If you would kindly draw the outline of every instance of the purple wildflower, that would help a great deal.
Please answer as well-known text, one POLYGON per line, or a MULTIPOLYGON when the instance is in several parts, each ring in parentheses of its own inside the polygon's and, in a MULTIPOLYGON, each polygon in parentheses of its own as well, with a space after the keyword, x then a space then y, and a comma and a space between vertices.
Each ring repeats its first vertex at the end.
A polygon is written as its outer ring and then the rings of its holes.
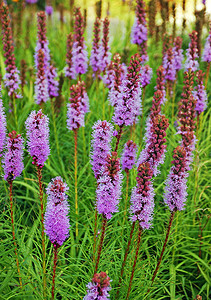
POLYGON ((144 65, 146 66, 141 67, 140 74, 141 87, 143 88, 147 86, 150 82, 152 76, 152 72, 153 74, 152 67, 151 69, 148 65, 144 65))
POLYGON ((138 160, 137 165, 138 166, 143 163, 148 162, 150 167, 153 171, 153 175, 155 176, 159 173, 158 168, 159 164, 163 164, 165 156, 166 148, 165 141, 166 143, 165 135, 166 137, 166 131, 169 125, 168 120, 164 115, 159 114, 155 116, 154 117, 151 112, 151 117, 148 119, 147 124, 147 128, 145 138, 146 142, 146 146, 142 151, 138 160))
POLYGON ((0 6, 0 13, 2 28, 2 36, 3 48, 5 60, 6 69, 6 73, 4 77, 4 83, 5 85, 8 89, 8 94, 10 97, 21 98, 21 96, 19 93, 19 88, 21 81, 20 83, 19 72, 15 64, 14 49, 13 43, 12 32, 9 16, 9 10, 7 5, 5 5, 3 1, 1 1, 0 6))
POLYGON ((206 90, 203 83, 203 78, 205 74, 200 69, 196 74, 197 80, 196 78, 197 84, 197 85, 192 93, 196 101, 196 105, 195 109, 199 115, 200 114, 207 108, 207 95, 206 90))
POLYGON ((96 206, 99 214, 101 214, 108 219, 111 219, 112 215, 112 213, 118 212, 118 207, 119 201, 121 194, 121 189, 122 175, 120 169, 120 161, 118 157, 117 159, 117 154, 116 152, 112 152, 112 156, 108 154, 103 174, 98 178, 97 183, 98 184, 96 192, 97 196, 96 206))
POLYGON ((49 5, 48 5, 45 7, 45 11, 48 16, 51 16, 53 13, 53 7, 49 5))
POLYGON ((176 63, 174 55, 173 50, 172 48, 169 48, 166 52, 163 59, 163 64, 165 80, 172 81, 176 80, 176 63))
POLYGON ((182 46, 182 38, 178 36, 174 40, 173 54, 175 61, 175 67, 176 71, 179 71, 182 67, 182 62, 184 58, 183 53, 183 49, 181 48, 182 46))
POLYGON ((132 56, 128 68, 128 72, 126 78, 123 82, 120 88, 120 92, 118 96, 118 99, 116 103, 113 119, 115 123, 120 126, 124 126, 133 125, 134 122, 137 121, 137 116, 141 114, 141 89, 139 84, 140 80, 139 72, 141 67, 140 64, 141 57, 137 54, 132 56))
POLYGON ((67 197, 66 193, 69 189, 67 185, 60 176, 52 179, 48 186, 46 190, 48 196, 47 201, 47 205, 45 215, 44 228, 45 226, 45 232, 49 237, 50 241, 52 242, 55 247, 61 246, 69 235, 69 230, 70 226, 68 217, 69 205, 67 201, 67 197))
POLYGON ((91 159, 90 161, 92 165, 92 169, 96 178, 99 178, 101 174, 102 174, 105 168, 106 163, 106 159, 111 150, 111 143, 112 137, 113 127, 109 122, 105 121, 100 121, 100 120, 96 122, 92 128, 93 129, 92 138, 93 138, 91 143, 92 145, 91 155, 91 159))
POLYGON ((164 104, 166 101, 167 100, 166 97, 165 83, 164 70, 163 66, 160 66, 159 68, 158 66, 157 73, 156 85, 155 89, 156 91, 160 91, 162 94, 162 98, 160 104, 164 104))
POLYGON ((39 110, 36 114, 36 111, 32 111, 25 123, 26 125, 26 134, 28 141, 27 140, 28 149, 30 154, 33 159, 32 163, 37 165, 38 166, 43 167, 45 162, 47 159, 50 153, 49 142, 49 129, 48 125, 49 121, 48 117, 42 113, 42 110, 39 110))
POLYGON ((17 134, 16 131, 12 131, 9 135, 9 136, 7 140, 7 144, 6 148, 7 150, 4 157, 3 164, 4 171, 5 175, 4 174, 4 179, 10 183, 11 182, 17 177, 21 174, 24 168, 23 159, 23 139, 20 134, 17 134))
POLYGON ((26 0, 26 3, 30 4, 34 4, 37 3, 38 0, 26 0))
POLYGON ((185 68, 187 72, 190 69, 192 69, 194 73, 198 68, 199 66, 199 64, 197 60, 199 57, 198 55, 197 40, 198 33, 196 31, 192 31, 191 35, 190 33, 189 35, 191 39, 191 42, 189 44, 189 48, 188 48, 186 53, 187 59, 186 58, 185 68))
POLYGON ((110 91, 112 87, 114 82, 115 74, 114 67, 114 63, 112 60, 107 66, 105 70, 105 75, 104 73, 102 80, 103 78, 103 82, 107 88, 109 88, 110 91))
POLYGON ((3 155, 1 154, 4 148, 6 139, 6 116, 4 110, 3 103, 1 97, 2 97, 1 92, 1 84, 0 87, 0 157, 3 155))
POLYGON ((73 35, 71 32, 69 35, 68 33, 67 39, 66 52, 67 50, 66 55, 66 60, 67 66, 65 68, 65 76, 71 78, 69 79, 73 79, 76 76, 71 72, 73 71, 72 68, 72 57, 73 53, 72 55, 73 43, 73 35))
POLYGON ((204 61, 210 63, 211 61, 211 26, 210 24, 210 29, 209 34, 206 40, 202 57, 202 61, 204 61))
POLYGON ((35 99, 37 104, 45 103, 45 102, 49 100, 48 87, 48 82, 46 76, 45 68, 44 63, 44 59, 45 59, 43 50, 41 49, 40 49, 37 54, 37 60, 38 64, 37 67, 38 67, 36 76, 35 89, 35 99))
POLYGON ((84 119, 85 117, 85 113, 87 113, 89 109, 89 100, 87 94, 85 90, 85 86, 84 82, 79 81, 76 85, 72 85, 70 89, 70 100, 69 98, 70 103, 67 104, 67 128, 70 130, 75 130, 82 126, 85 126, 84 119))
POLYGON ((125 144, 124 149, 122 155, 122 169, 126 171, 127 172, 131 169, 132 169, 135 163, 136 155, 137 145, 131 140, 130 140, 125 144))
POLYGON ((131 43, 136 44, 139 46, 140 51, 140 55, 142 59, 142 62, 143 64, 148 60, 148 56, 146 51, 147 47, 147 32, 146 19, 145 4, 143 0, 137 0, 136 12, 136 16, 134 24, 132 28, 131 37, 131 43))
POLYGON ((98 18, 96 18, 94 25, 94 37, 92 45, 91 55, 90 60, 90 65, 91 65, 94 72, 99 72, 100 70, 101 59, 100 52, 100 19, 98 18))
POLYGON ((87 53, 83 35, 84 31, 84 19, 81 13, 80 8, 75 8, 74 15, 75 15, 74 32, 74 40, 72 52, 72 64, 71 68, 73 79, 76 79, 78 73, 78 75, 80 75, 86 73, 88 65, 87 66, 88 60, 88 55, 87 53))
POLYGON ((150 163, 143 163, 139 165, 138 170, 138 174, 136 178, 137 182, 136 186, 133 188, 131 196, 131 205, 130 207, 131 219, 134 223, 137 219, 142 229, 149 229, 151 225, 152 216, 154 207, 154 193, 153 186, 151 182, 151 177, 152 179, 153 172, 150 167, 150 163))
POLYGON ((110 279, 105 272, 100 272, 102 273, 95 273, 93 278, 91 282, 87 285, 88 290, 87 291, 87 295, 82 299, 85 300, 106 300, 110 298, 109 294, 108 293, 111 289, 109 279, 110 281, 110 279))
POLYGON ((110 62, 111 58, 111 52, 109 50, 110 48, 108 44, 109 40, 109 36, 108 38, 109 32, 109 25, 110 23, 108 18, 106 17, 103 22, 103 35, 101 47, 100 52, 100 67, 101 71, 105 71, 105 70, 107 66, 110 62))
POLYGON ((184 207, 187 195, 187 178, 188 174, 186 171, 186 152, 184 148, 180 146, 179 146, 174 150, 174 154, 173 156, 174 160, 172 162, 173 166, 172 166, 169 174, 165 182, 164 202, 168 205, 170 211, 174 211, 178 210, 180 211, 184 209, 184 207))
POLYGON ((57 97, 59 95, 58 92, 59 86, 59 82, 56 80, 55 79, 57 76, 57 71, 55 67, 51 65, 50 64, 47 75, 48 87, 48 93, 50 98, 57 97))

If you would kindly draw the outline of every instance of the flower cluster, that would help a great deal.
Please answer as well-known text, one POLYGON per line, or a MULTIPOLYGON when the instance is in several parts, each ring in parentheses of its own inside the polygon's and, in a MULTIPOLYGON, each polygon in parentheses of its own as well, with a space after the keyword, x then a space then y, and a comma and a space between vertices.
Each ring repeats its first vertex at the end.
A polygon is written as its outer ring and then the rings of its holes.
POLYGON ((48 235, 50 240, 56 248, 57 247, 61 246, 69 235, 69 229, 70 227, 68 215, 69 205, 67 201, 67 197, 66 193, 69 189, 67 185, 60 176, 52 179, 48 186, 46 192, 48 196, 47 201, 47 205, 45 215, 44 225, 46 234, 48 235))
POLYGON ((79 75, 86 73, 88 65, 88 55, 87 53, 83 35, 84 33, 84 19, 81 13, 80 8, 75 8, 74 13, 75 18, 74 27, 74 39, 72 51, 72 62, 71 69, 72 79, 76 79, 77 75, 81 76, 79 75))
POLYGON ((170 211, 183 210, 184 208, 185 203, 187 195, 187 184, 186 186, 188 173, 186 171, 186 152, 184 148, 180 146, 178 146, 174 151, 173 157, 174 159, 172 162, 173 166, 172 166, 169 174, 165 182, 164 202, 166 203, 170 210, 170 211))
POLYGON ((196 101, 196 105, 195 109, 199 115, 200 114, 207 108, 207 95, 206 90, 203 83, 203 80, 205 73, 203 73, 200 69, 198 72, 197 70, 196 76, 197 86, 196 86, 194 91, 193 92, 193 96, 196 101))
POLYGON ((153 171, 153 175, 155 176, 159 173, 158 168, 158 166, 164 162, 166 147, 165 143, 166 141, 165 137, 166 135, 166 131, 169 125, 168 120, 164 115, 159 114, 155 116, 154 117, 152 113, 151 115, 147 122, 147 129, 145 137, 146 142, 146 146, 142 151, 138 160, 137 165, 139 165, 145 162, 148 162, 150 167, 153 171))
POLYGON ((30 154, 33 159, 32 163, 36 165, 36 166, 43 167, 45 162, 47 159, 50 153, 49 142, 49 129, 48 125, 49 121, 48 117, 42 113, 42 110, 39 110, 36 114, 36 111, 32 111, 26 121, 26 134, 28 141, 27 140, 28 149, 30 154))
POLYGON ((190 34, 189 35, 191 39, 191 42, 189 44, 189 48, 188 48, 186 53, 187 59, 186 58, 185 68, 187 72, 190 68, 194 72, 198 69, 199 65, 198 61, 197 60, 199 56, 198 57, 198 52, 197 43, 198 33, 195 31, 194 31, 190 34))
POLYGON ((211 23, 210 25, 210 29, 209 34, 206 40, 206 42, 204 48, 203 54, 202 56, 202 60, 207 62, 210 63, 211 61, 211 23))
POLYGON ((178 118, 180 125, 180 127, 178 133, 181 134, 182 138, 181 145, 185 148, 187 160, 190 162, 186 165, 188 169, 192 159, 192 153, 195 147, 195 145, 196 139, 194 134, 195 124, 195 111, 196 101, 194 98, 192 93, 193 89, 193 79, 194 75, 193 70, 190 69, 189 72, 185 72, 185 75, 183 91, 181 100, 179 103, 178 114, 178 118))
POLYGON ((3 155, 1 154, 4 148, 6 136, 6 116, 4 110, 3 103, 1 97, 2 97, 1 92, 1 84, 0 87, 0 157, 3 155))
POLYGON ((121 164, 122 162, 122 169, 126 171, 124 172, 128 172, 131 168, 132 169, 135 163, 136 155, 137 145, 131 140, 130 140, 125 144, 124 149, 122 155, 121 164))
POLYGON ((141 67, 140 65, 141 57, 136 53, 133 57, 132 55, 127 71, 126 79, 123 82, 120 88, 120 93, 118 94, 118 98, 116 104, 113 119, 115 123, 120 126, 124 126, 133 125, 134 122, 137 121, 137 116, 141 114, 141 98, 140 77, 139 72, 141 67))
POLYGON ((58 96, 59 95, 58 93, 59 87, 59 83, 56 79, 55 81, 55 77, 57 77, 57 75, 56 68, 52 65, 50 65, 48 71, 47 75, 48 87, 48 93, 50 98, 53 98, 58 96))
POLYGON ((104 84, 110 91, 113 85, 115 74, 114 67, 114 63, 115 62, 111 61, 110 62, 107 66, 105 70, 105 73, 102 78, 104 84))
POLYGON ((165 103, 167 99, 166 98, 165 81, 164 70, 163 66, 159 66, 157 70, 157 76, 155 90, 160 91, 162 94, 162 98, 160 104, 164 104, 165 103))
POLYGON ((6 73, 4 79, 4 83, 5 85, 8 89, 8 95, 11 97, 20 98, 21 96, 19 93, 19 88, 21 81, 20 83, 19 72, 15 64, 14 49, 12 35, 12 31, 9 16, 9 10, 7 4, 6 6, 2 0, 0 3, 0 11, 2 30, 2 37, 4 56, 5 57, 6 73))
POLYGON ((87 295, 82 299, 85 300, 106 300, 110 298, 109 293, 107 293, 111 290, 110 283, 110 279, 105 272, 100 272, 102 273, 95 273, 93 278, 91 282, 87 285, 88 290, 87 291, 87 295))
POLYGON ((49 101, 48 85, 48 81, 46 77, 47 72, 45 70, 45 63, 44 65, 45 58, 44 53, 42 49, 40 49, 37 53, 37 72, 35 86, 35 99, 37 104, 45 103, 48 99, 49 101))
POLYGON ((163 63, 164 73, 165 80, 170 81, 174 81, 176 78, 176 62, 173 50, 173 48, 168 48, 168 49, 165 54, 163 59, 163 63))
POLYGON ((94 73, 99 72, 100 72, 101 60, 101 55, 100 38, 100 19, 98 18, 96 18, 94 25, 94 38, 93 40, 91 54, 90 59, 90 63, 92 67, 94 73))
POLYGON ((117 154, 116 152, 112 152, 112 154, 107 156, 104 171, 97 181, 98 184, 96 192, 97 196, 96 207, 98 211, 99 214, 101 214, 108 219, 112 218, 112 213, 114 213, 118 211, 118 207, 119 201, 121 194, 121 189, 122 175, 120 169, 120 161, 118 157, 117 159, 117 154))
POLYGON ((85 85, 83 81, 81 82, 79 81, 76 85, 72 85, 70 89, 70 96, 69 101, 71 102, 67 104, 67 128, 70 130, 75 130, 82 126, 85 126, 84 120, 85 116, 89 109, 89 100, 85 89, 85 85))
POLYGON ((103 35, 101 49, 101 55, 100 53, 101 58, 101 62, 100 67, 101 71, 105 71, 105 70, 107 66, 110 62, 111 58, 111 52, 109 50, 110 48, 108 44, 109 40, 109 25, 110 23, 108 18, 106 17, 103 22, 103 35))
POLYGON ((148 60, 147 51, 146 53, 147 45, 147 33, 146 18, 145 5, 143 0, 137 0, 136 12, 136 16, 134 24, 132 28, 131 37, 131 43, 136 44, 139 46, 140 51, 140 55, 142 59, 143 64, 144 63, 148 60))
POLYGON ((66 52, 66 60, 67 66, 65 68, 65 76, 70 78, 70 79, 74 78, 74 74, 72 74, 72 57, 73 41, 73 34, 71 33, 69 33, 67 37, 66 52))
POLYGON ((16 131, 12 131, 9 135, 7 142, 6 148, 7 150, 5 154, 3 162, 4 174, 4 179, 10 183, 11 182, 17 177, 20 176, 20 175, 24 168, 23 161, 23 139, 20 134, 17 134, 16 131))
POLYGON ((49 5, 46 5, 45 10, 46 14, 49 16, 51 16, 53 13, 53 7, 49 5))
POLYGON ((183 49, 181 48, 182 46, 182 38, 179 36, 175 38, 174 41, 173 53, 175 61, 175 68, 177 72, 182 68, 182 62, 184 58, 183 53, 183 49))
POLYGON ((137 219, 142 229, 149 229, 151 225, 152 216, 154 207, 154 192, 151 180, 153 173, 153 172, 150 167, 150 163, 143 163, 139 165, 138 169, 138 173, 136 179, 137 183, 135 187, 133 188, 131 196, 131 204, 130 209, 131 219, 134 223, 137 219))
POLYGON ((113 129, 113 127, 109 122, 105 121, 100 121, 100 120, 96 122, 92 128, 93 129, 92 138, 92 142, 91 161, 92 169, 96 178, 99 178, 102 173, 103 173, 106 163, 106 159, 111 150, 111 144, 113 129))
POLYGON ((151 69, 148 65, 144 65, 146 66, 141 67, 140 73, 140 77, 141 87, 144 88, 149 84, 152 76, 152 67, 151 69))

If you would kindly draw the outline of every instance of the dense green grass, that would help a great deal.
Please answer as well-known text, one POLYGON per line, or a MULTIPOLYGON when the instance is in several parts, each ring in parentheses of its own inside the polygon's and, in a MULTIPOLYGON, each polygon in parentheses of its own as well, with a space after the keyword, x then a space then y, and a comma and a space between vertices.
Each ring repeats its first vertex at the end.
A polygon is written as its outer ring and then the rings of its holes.
MULTIPOLYGON (((50 139, 51 153, 43 169, 43 183, 45 188, 52 178, 59 175, 63 177, 69 186, 68 199, 70 206, 69 216, 71 225, 70 236, 59 250, 58 267, 56 273, 56 299, 82 299, 86 292, 86 286, 93 276, 94 269, 93 260, 94 209, 96 182, 89 161, 92 126, 99 119, 103 120, 102 109, 103 100, 105 103, 105 120, 111 120, 112 112, 107 100, 103 98, 103 86, 101 82, 97 93, 96 82, 92 79, 90 71, 81 78, 86 82, 90 105, 90 112, 86 115, 86 127, 79 129, 78 142, 78 188, 79 210, 79 236, 76 240, 75 231, 76 219, 74 201, 74 140, 73 133, 66 128, 66 105, 68 101, 70 82, 65 79, 62 92, 63 100, 61 108, 56 120, 56 128, 59 148, 56 147, 52 111, 50 102, 46 103, 43 109, 50 119, 50 139)), ((210 295, 209 260, 209 246, 210 236, 208 219, 210 215, 209 204, 209 179, 208 175, 210 143, 210 107, 204 113, 201 120, 198 144, 188 182, 188 197, 185 210, 176 214, 169 239, 160 268, 153 286, 147 299, 195 299, 197 295, 201 295, 203 299, 209 299, 210 295), (198 254, 201 247, 201 258, 198 254)), ((2 180, 0 184, 0 193, 1 197, 0 208, 0 299, 40 299, 42 295, 42 248, 41 241, 40 208, 37 177, 31 158, 25 148, 24 155, 24 162, 25 168, 22 176, 14 180, 14 209, 16 234, 21 273, 24 285, 22 291, 19 286, 12 236, 7 183, 2 180)), ((154 185, 156 194, 153 227, 142 234, 140 252, 137 264, 130 298, 135 300, 146 299, 146 294, 161 251, 164 240, 170 213, 163 203, 163 193, 164 183, 171 166, 172 152, 180 139, 173 124, 177 117, 171 118, 171 102, 168 106, 167 116, 170 120, 170 124, 167 134, 167 152, 165 162, 161 168, 161 174, 154 179, 154 185)), ((114 298, 122 262, 131 226, 130 220, 124 221, 124 206, 126 178, 124 178, 119 212, 109 221, 98 271, 105 271, 112 280, 111 300, 114 298)), ((34 77, 27 71, 27 84, 24 89, 23 99, 17 101, 18 123, 18 129, 15 125, 13 114, 9 113, 9 101, 6 90, 2 90, 4 105, 6 109, 8 133, 15 129, 25 137, 25 120, 32 110, 38 110, 39 106, 34 103, 34 77)), ((62 33, 58 21, 48 22, 48 36, 52 58, 60 75, 65 65, 66 35, 70 29, 65 24, 62 33)), ((148 45, 149 64, 153 69, 153 77, 150 84, 146 89, 144 120, 145 122, 151 106, 156 77, 156 69, 161 63, 161 42, 156 46, 153 40, 149 40, 148 45)), ((18 67, 21 59, 25 59, 29 68, 34 66, 33 58, 36 41, 36 22, 35 17, 30 25, 29 48, 25 49, 26 23, 25 19, 19 48, 14 48, 18 67)), ((125 36, 120 22, 117 26, 111 25, 112 44, 111 45, 112 53, 118 52, 122 55, 126 46, 128 50, 128 60, 137 50, 136 46, 128 44, 129 31, 125 36), (121 39, 116 33, 121 32, 121 39)), ((135 233, 126 266, 119 299, 125 298, 129 282, 135 251, 136 234, 135 233)), ((53 263, 53 247, 46 236, 48 300, 50 299, 53 263)), ((180 100, 183 84, 183 72, 180 70, 176 90, 176 104, 180 100)), ((130 128, 125 128, 119 148, 119 156, 124 144, 130 137, 130 128)), ((136 169, 130 173, 129 192, 135 184, 136 169)), ((140 122, 136 127, 135 141, 140 145, 140 122)), ((3 54, 1 50, 0 59, 1 72, 4 76, 3 54)), ((91 41, 91 27, 86 31, 87 39, 91 41)), ((207 91, 210 100, 211 79, 209 80, 207 91)), ((185 35, 183 47, 187 49, 188 39, 185 35)), ((101 230, 101 217, 98 217, 98 230, 101 230)), ((201 62, 201 68, 205 71, 205 65, 201 62)), ((91 42, 87 46, 90 53, 91 42)))

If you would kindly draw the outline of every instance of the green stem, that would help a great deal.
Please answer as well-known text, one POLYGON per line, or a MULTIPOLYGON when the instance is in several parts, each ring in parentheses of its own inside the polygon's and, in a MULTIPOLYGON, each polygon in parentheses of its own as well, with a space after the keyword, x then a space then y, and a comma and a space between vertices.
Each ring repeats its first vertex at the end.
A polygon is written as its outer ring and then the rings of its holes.
POLYGON ((97 272, 98 267, 101 253, 104 239, 105 233, 106 228, 107 220, 105 216, 103 216, 102 226, 101 235, 100 243, 99 245, 97 258, 95 267, 94 274, 97 272))
POLYGON ((56 268, 57 261, 58 257, 58 247, 56 244, 54 247, 54 262, 53 271, 52 286, 52 300, 54 299, 55 282, 56 268))
POLYGON ((14 116, 15 122, 16 130, 18 130, 18 124, 17 117, 17 113, 16 104, 15 97, 13 94, 12 98, 13 104, 14 116))
POLYGON ((74 157, 75 173, 75 204, 76 220, 76 240, 78 237, 78 213, 79 215, 78 210, 78 198, 77 181, 77 137, 78 129, 75 129, 74 132, 74 137, 75 149, 74 147, 75 151, 74 157))
POLYGON ((57 129, 56 127, 55 116, 54 106, 53 99, 51 99, 51 104, 52 116, 54 131, 54 135, 56 143, 57 155, 58 153, 59 160, 61 160, 60 153, 58 138, 57 129))
POLYGON ((205 90, 207 87, 207 85, 209 77, 210 65, 210 61, 207 66, 206 76, 205 83, 205 90))
POLYGON ((18 256, 17 249, 17 245, 15 235, 14 221, 13 212, 13 204, 12 189, 13 183, 11 182, 13 181, 9 182, 9 192, 10 204, 10 208, 11 218, 12 228, 13 242, 15 250, 16 261, 18 273, 20 286, 22 289, 22 282, 20 270, 18 256))
POLYGON ((141 121, 140 136, 140 146, 142 143, 142 139, 143 125, 144 111, 144 107, 145 93, 145 89, 146 87, 143 88, 142 99, 142 112, 141 121))

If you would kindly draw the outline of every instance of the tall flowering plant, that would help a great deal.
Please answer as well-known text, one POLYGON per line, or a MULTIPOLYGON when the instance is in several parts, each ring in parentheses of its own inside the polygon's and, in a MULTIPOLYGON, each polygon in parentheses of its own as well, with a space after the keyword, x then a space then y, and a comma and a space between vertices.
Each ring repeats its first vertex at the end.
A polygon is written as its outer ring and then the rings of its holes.
POLYGON ((83 300, 104 299, 105 300, 110 299, 109 292, 111 289, 110 283, 110 279, 105 272, 101 272, 99 273, 95 273, 93 278, 91 282, 88 283, 87 288, 87 293, 83 300))
POLYGON ((100 72, 101 57, 101 53, 100 36, 100 25, 101 25, 99 17, 98 19, 97 17, 94 23, 94 31, 93 29, 94 36, 92 46, 90 61, 90 63, 92 67, 94 73, 96 74, 100 72))
POLYGON ((206 40, 202 57, 202 61, 207 62, 207 69, 206 73, 205 88, 206 88, 208 80, 210 68, 211 58, 211 22, 210 25, 210 29, 209 34, 206 40))
POLYGON ((136 44, 138 45, 140 53, 141 59, 142 57, 142 61, 143 65, 148 59, 147 50, 147 33, 146 18, 145 5, 143 0, 137 0, 136 11, 136 16, 134 24, 132 28, 131 35, 131 43, 136 44))
POLYGON ((109 25, 110 23, 108 18, 106 17, 103 22, 103 36, 100 51, 100 68, 102 72, 104 72, 107 66, 110 62, 111 58, 111 53, 109 50, 110 48, 108 44, 109 40, 109 25))
POLYGON ((194 72, 198 69, 199 65, 198 60, 199 56, 198 55, 198 51, 197 44, 198 34, 196 31, 192 31, 191 35, 190 33, 189 35, 191 40, 189 44, 189 46, 186 52, 186 57, 185 70, 187 71, 190 69, 194 72))
POLYGON ((8 95, 9 95, 11 99, 16 99, 21 97, 19 90, 20 84, 19 72, 15 64, 14 48, 13 43, 11 24, 9 17, 9 10, 7 4, 6 6, 2 0, 0 3, 0 16, 2 27, 2 37, 4 56, 5 57, 6 73, 4 79, 4 83, 5 85, 8 89, 8 95))
POLYGON ((3 105, 1 91, 1 84, 0 87, 0 161, 1 163, 1 158, 3 150, 5 145, 6 139, 6 117, 3 105))
POLYGON ((48 198, 47 199, 47 203, 44 223, 45 231, 54 247, 54 266, 53 271, 52 294, 52 299, 54 299, 55 289, 55 279, 57 259, 58 249, 64 242, 69 235, 69 230, 70 226, 68 217, 69 205, 67 201, 67 197, 66 193, 69 189, 67 185, 60 176, 52 179, 52 181, 48 184, 47 191, 48 198))
POLYGON ((12 228, 13 240, 15 251, 16 261, 19 279, 20 286, 22 289, 22 280, 21 276, 18 256, 17 249, 17 244, 15 234, 14 222, 13 207, 13 193, 12 195, 13 181, 14 181, 16 177, 20 176, 24 168, 23 159, 23 139, 20 134, 17 134, 16 131, 12 131, 8 136, 7 141, 6 150, 3 161, 4 175, 4 179, 8 182, 9 186, 10 209, 12 228))

